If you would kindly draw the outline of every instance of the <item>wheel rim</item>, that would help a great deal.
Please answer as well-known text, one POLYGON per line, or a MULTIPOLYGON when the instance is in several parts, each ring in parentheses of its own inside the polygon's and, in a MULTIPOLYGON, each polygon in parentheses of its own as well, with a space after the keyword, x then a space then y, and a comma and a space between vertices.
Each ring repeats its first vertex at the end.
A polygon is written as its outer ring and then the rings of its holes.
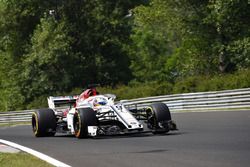
POLYGON ((80 136, 81 126, 81 121, 78 113, 75 113, 74 118, 73 122, 74 120, 74 126, 75 136, 78 137, 80 136))
POLYGON ((37 115, 34 113, 33 112, 32 119, 32 127, 33 131, 35 134, 36 136, 38 132, 38 122, 37 115))
POLYGON ((149 107, 148 109, 147 107, 146 114, 147 112, 148 123, 151 124, 151 125, 154 129, 156 126, 156 120, 155 116, 153 112, 153 109, 149 107))

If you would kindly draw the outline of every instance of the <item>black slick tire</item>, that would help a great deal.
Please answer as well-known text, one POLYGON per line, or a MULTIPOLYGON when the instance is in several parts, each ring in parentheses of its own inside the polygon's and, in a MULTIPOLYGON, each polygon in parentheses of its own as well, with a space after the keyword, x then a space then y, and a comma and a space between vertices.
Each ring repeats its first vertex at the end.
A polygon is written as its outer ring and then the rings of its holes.
POLYGON ((56 132, 56 117, 53 110, 49 109, 41 109, 32 113, 32 126, 33 132, 36 137, 41 137, 54 136, 56 132))
POLYGON ((79 108, 81 109, 77 109, 74 115, 73 122, 74 126, 75 136, 78 138, 86 138, 88 135, 88 126, 97 126, 97 121, 96 112, 91 108, 79 108))
POLYGON ((167 123, 169 121, 171 121, 171 115, 169 109, 167 105, 163 103, 154 103, 150 105, 146 110, 148 121, 148 126, 151 130, 152 129, 154 134, 161 133, 165 133, 169 131, 170 130, 167 123))

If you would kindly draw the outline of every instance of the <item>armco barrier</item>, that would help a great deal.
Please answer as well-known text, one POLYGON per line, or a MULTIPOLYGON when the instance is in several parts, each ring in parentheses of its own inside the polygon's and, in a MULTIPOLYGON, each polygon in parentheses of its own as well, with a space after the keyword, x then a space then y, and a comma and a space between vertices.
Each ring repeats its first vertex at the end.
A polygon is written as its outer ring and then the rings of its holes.
POLYGON ((4 112, 0 112, 0 124, 16 123, 21 122, 30 122, 31 120, 31 113, 35 110, 24 110, 22 111, 16 111, 4 112))
MULTIPOLYGON (((168 95, 134 99, 128 100, 122 100, 122 103, 126 105, 129 108, 142 108, 147 106, 151 104, 151 103, 162 102, 169 106, 171 112, 191 111, 224 110, 233 110, 246 109, 250 109, 250 88, 243 89, 229 90, 221 91, 203 92, 168 95)), ((0 112, 0 124, 12 123, 13 122, 26 122, 31 120, 31 113, 35 110, 23 110, 25 111, 5 112, 0 112)))
POLYGON ((217 110, 240 109, 250 109, 250 88, 247 88, 243 89, 230 90, 220 91, 204 92, 192 93, 178 94, 172 95, 158 96, 145 98, 141 98, 129 100, 123 100, 123 103, 129 107, 131 107, 135 106, 138 108, 142 108, 147 106, 152 103, 161 102, 167 104, 172 112, 178 111, 182 111, 213 110, 217 110))

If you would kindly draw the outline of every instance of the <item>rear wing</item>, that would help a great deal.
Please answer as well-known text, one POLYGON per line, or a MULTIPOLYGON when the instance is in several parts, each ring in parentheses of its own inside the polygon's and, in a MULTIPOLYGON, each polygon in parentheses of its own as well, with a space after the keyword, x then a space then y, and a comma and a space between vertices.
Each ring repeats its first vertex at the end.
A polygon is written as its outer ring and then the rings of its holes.
POLYGON ((79 96, 59 96, 55 97, 51 96, 47 98, 48 102, 48 104, 49 108, 54 109, 57 107, 62 106, 70 106, 74 104, 75 104, 75 103, 79 96))

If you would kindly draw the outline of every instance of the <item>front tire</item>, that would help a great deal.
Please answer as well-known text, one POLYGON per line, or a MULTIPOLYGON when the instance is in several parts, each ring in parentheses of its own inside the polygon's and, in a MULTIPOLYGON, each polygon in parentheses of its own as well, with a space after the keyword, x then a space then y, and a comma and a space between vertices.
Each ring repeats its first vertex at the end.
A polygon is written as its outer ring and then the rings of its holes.
POLYGON ((155 134, 160 133, 165 133, 169 132, 170 128, 169 126, 169 122, 171 122, 171 115, 169 109, 167 105, 163 103, 154 103, 150 105, 146 110, 147 117, 148 121, 148 127, 153 130, 154 135, 155 134))
POLYGON ((74 126, 75 136, 78 138, 84 138, 88 136, 88 126, 97 126, 97 121, 96 112, 91 108, 79 108, 81 109, 77 109, 75 114, 74 115, 73 122, 74 126))
POLYGON ((41 109, 32 113, 32 126, 33 132, 36 137, 41 137, 54 136, 56 132, 56 117, 53 110, 49 109, 41 109))

